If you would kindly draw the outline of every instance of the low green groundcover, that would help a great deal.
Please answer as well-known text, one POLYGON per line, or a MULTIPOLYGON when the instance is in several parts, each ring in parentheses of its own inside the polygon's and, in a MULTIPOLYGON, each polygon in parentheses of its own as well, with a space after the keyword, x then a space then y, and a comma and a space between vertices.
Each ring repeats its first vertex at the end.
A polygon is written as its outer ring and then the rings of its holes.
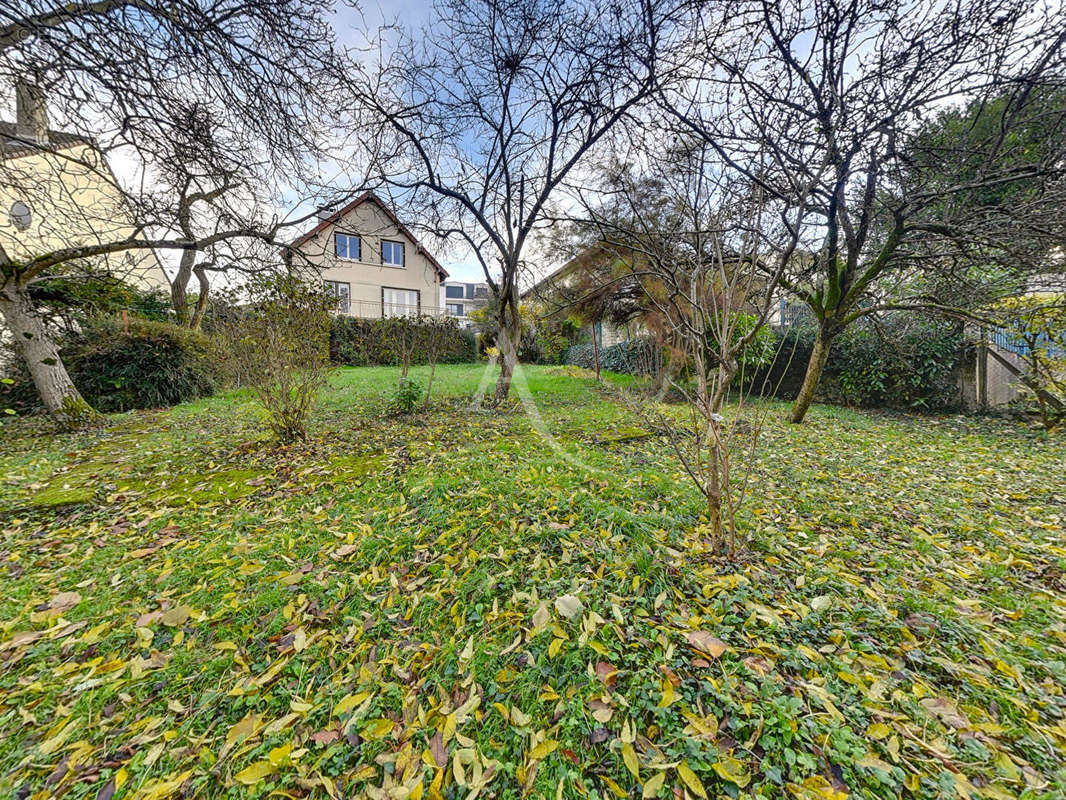
MULTIPOLYGON (((698 497, 658 428, 650 430, 583 372, 522 367, 515 379, 540 411, 475 411, 467 401, 487 376, 478 366, 440 366, 432 408, 407 416, 364 416, 396 381, 395 368, 339 370, 307 443, 281 448, 270 444, 251 399, 234 394, 120 419, 103 431, 50 437, 18 423, 0 439, 0 722, 0 796, 86 798, 244 797, 391 798, 533 797, 538 798, 1061 798, 1066 796, 1066 497, 1064 441, 1004 421, 862 413, 815 405, 803 427, 785 423, 786 404, 773 404, 757 454, 736 465, 749 479, 740 553, 733 561, 707 551, 698 497), (92 501, 43 509, 26 501, 71 473, 94 476, 92 501)), ((426 384, 429 368, 415 367, 412 378, 426 384)))

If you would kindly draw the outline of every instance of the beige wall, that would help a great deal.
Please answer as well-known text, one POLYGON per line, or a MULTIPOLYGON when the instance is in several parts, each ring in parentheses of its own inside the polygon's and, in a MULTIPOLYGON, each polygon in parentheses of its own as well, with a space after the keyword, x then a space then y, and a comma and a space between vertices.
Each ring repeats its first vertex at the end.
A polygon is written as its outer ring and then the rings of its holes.
MULTIPOLYGON (((12 260, 21 261, 68 247, 110 243, 127 238, 133 232, 131 216, 122 192, 99 151, 87 144, 62 148, 58 153, 35 153, 6 158, 0 164, 0 244, 12 260), (31 224, 25 231, 13 224, 9 212, 16 200, 26 204, 31 209, 31 224)), ((167 283, 153 250, 131 250, 92 259, 94 268, 107 270, 117 277, 145 288, 166 287, 167 283)))
POLYGON ((343 282, 350 284, 350 301, 349 315, 360 317, 380 317, 382 313, 382 287, 419 291, 421 313, 435 315, 441 314, 439 273, 416 242, 402 232, 375 201, 367 200, 349 212, 336 224, 328 226, 298 248, 309 263, 317 267, 323 280, 343 282), (335 233, 358 235, 361 240, 360 261, 337 258, 334 238, 335 233), (404 246, 404 268, 381 264, 381 240, 401 241, 404 246))

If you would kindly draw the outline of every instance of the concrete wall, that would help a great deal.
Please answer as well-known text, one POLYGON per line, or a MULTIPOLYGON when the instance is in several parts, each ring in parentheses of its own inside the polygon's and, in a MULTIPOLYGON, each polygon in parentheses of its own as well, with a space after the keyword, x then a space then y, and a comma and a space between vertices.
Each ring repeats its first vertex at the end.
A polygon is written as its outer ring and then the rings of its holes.
POLYGON ((964 408, 971 411, 1000 407, 1008 404, 1019 397, 1018 380, 1005 366, 988 351, 994 348, 996 353, 1005 360, 1021 369, 1023 368, 1020 356, 990 344, 984 347, 974 346, 972 355, 965 361, 960 369, 959 380, 962 403, 964 408))

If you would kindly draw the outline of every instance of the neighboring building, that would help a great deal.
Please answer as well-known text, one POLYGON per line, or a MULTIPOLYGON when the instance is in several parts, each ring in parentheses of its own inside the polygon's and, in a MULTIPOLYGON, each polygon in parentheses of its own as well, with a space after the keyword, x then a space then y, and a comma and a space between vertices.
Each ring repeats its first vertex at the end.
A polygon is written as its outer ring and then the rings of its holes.
MULTIPOLYGON (((535 283, 521 294, 521 300, 526 303, 534 303, 548 309, 560 309, 556 313, 565 312, 568 303, 567 297, 573 295, 573 280, 582 264, 581 258, 574 258, 535 283)), ((635 320, 619 324, 615 324, 605 318, 597 321, 589 327, 590 333, 595 334, 600 347, 607 347, 639 337, 645 333, 642 325, 635 320)))
MULTIPOLYGON (((335 213, 325 215, 314 228, 294 241, 288 248, 318 270, 327 288, 338 297, 338 313, 361 318, 377 318, 392 316, 440 315, 443 311, 439 303, 442 283, 449 275, 380 198, 368 191, 335 213)), ((294 258, 290 251, 286 258, 294 258)))
POLYGON ((457 319, 461 327, 468 327, 474 323, 469 317, 472 311, 485 307, 489 302, 491 295, 490 288, 487 283, 468 283, 453 281, 448 281, 443 284, 441 302, 446 314, 457 319))
MULTIPOLYGON (((132 214, 123 192, 102 153, 90 138, 49 128, 44 93, 37 87, 21 83, 16 89, 17 122, 0 122, 0 247, 13 260, 20 261, 65 248, 118 242, 134 233, 132 214)), ((93 271, 107 273, 144 288, 166 287, 168 283, 153 250, 135 249, 92 258, 93 271)))

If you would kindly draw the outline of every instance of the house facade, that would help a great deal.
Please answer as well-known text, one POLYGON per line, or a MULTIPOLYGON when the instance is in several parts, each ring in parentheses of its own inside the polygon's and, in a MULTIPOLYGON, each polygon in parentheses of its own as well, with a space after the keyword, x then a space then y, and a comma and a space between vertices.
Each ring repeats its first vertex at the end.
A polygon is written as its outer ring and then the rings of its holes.
POLYGON ((488 305, 491 295, 490 287, 486 282, 474 283, 454 281, 446 281, 442 286, 442 294, 441 303, 446 315, 456 318, 461 327, 468 327, 474 324, 470 317, 472 311, 483 308, 488 305))
POLYGON ((381 199, 369 191, 337 211, 323 216, 315 227, 292 243, 286 257, 316 270, 327 290, 337 297, 337 313, 360 318, 379 318, 393 316, 442 315, 441 286, 448 274, 381 199))
MULTIPOLYGON (((20 83, 16 88, 16 122, 0 122, 0 248, 13 261, 25 261, 54 251, 124 241, 135 232, 132 214, 125 195, 102 152, 90 138, 49 128, 44 94, 38 87, 20 83)), ((93 257, 83 267, 90 267, 92 272, 109 274, 143 288, 162 288, 169 284, 153 249, 139 248, 93 257)))

